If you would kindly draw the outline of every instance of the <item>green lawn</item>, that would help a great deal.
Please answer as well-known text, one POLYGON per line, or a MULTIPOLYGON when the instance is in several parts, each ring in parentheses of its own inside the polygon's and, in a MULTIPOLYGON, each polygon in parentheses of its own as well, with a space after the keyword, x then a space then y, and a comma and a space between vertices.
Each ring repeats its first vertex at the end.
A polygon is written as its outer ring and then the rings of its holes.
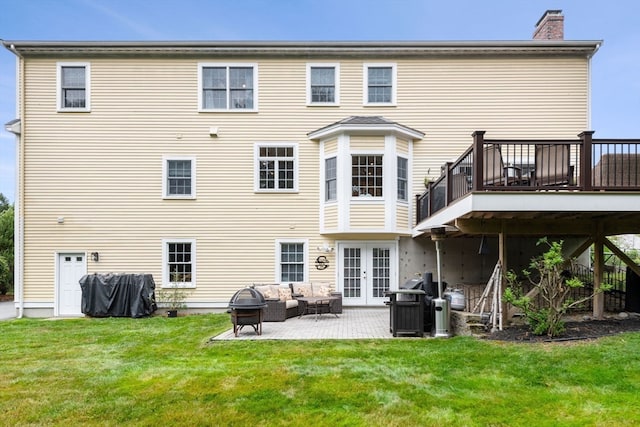
POLYGON ((431 425, 578 426, 640 425, 640 333, 625 334, 596 341, 570 344, 506 344, 469 338, 330 341, 221 341, 209 342, 209 338, 230 327, 228 315, 220 314, 174 318, 45 320, 26 319, 0 322, 0 425, 66 425, 139 425, 143 426, 210 425, 269 426, 276 425, 329 426, 427 426, 431 425))

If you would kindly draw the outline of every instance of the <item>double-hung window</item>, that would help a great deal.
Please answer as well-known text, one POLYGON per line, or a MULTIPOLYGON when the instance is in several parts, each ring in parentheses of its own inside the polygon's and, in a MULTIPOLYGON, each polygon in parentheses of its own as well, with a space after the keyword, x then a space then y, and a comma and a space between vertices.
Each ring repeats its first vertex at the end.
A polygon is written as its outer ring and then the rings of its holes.
POLYGON ((339 104, 339 77, 340 71, 339 64, 331 64, 316 63, 312 64, 307 64, 307 105, 331 106, 339 104))
POLYGON ((58 86, 57 107, 58 111, 74 111, 83 112, 90 111, 90 67, 89 63, 65 63, 57 63, 57 74, 58 86))
POLYGON ((199 81, 199 111, 257 111, 257 64, 200 64, 199 81))
POLYGON ((401 201, 408 201, 408 160, 403 157, 397 157, 397 199, 401 201))
POLYGON ((298 173, 297 168, 297 144, 256 144, 255 151, 256 174, 255 177, 255 191, 261 191, 294 192, 298 191, 297 177, 298 173))
POLYGON ((163 198, 183 198, 192 199, 196 197, 196 162, 195 157, 163 157, 163 198))
POLYGON ((383 155, 352 155, 352 197, 383 197, 383 155))
POLYGON ((307 242, 304 240, 277 240, 277 281, 282 283, 299 282, 303 282, 307 280, 308 274, 308 267, 305 261, 307 258, 307 242))
POLYGON ((163 239, 163 287, 185 287, 190 288, 196 286, 196 243, 195 239, 163 239))
POLYGON ((325 159, 325 201, 333 201, 337 200, 337 157, 332 157, 325 159))
POLYGON ((396 101, 396 64, 364 64, 364 105, 395 105, 396 101))

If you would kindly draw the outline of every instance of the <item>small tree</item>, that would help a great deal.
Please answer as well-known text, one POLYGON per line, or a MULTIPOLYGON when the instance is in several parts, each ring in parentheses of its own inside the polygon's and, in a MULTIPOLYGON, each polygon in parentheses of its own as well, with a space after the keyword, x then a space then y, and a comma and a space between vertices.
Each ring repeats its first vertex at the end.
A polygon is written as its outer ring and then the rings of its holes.
POLYGON ((185 300, 188 294, 186 290, 182 288, 178 287, 172 287, 168 288, 162 288, 157 291, 156 296, 156 300, 162 307, 174 312, 178 310, 186 308, 185 300))
POLYGON ((506 301, 522 310, 526 321, 536 335, 546 334, 551 337, 559 336, 564 330, 564 322, 562 318, 568 310, 581 304, 593 298, 596 293, 607 290, 609 286, 603 285, 588 296, 575 300, 571 299, 569 295, 572 289, 584 287, 584 282, 572 275, 574 259, 564 259, 562 252, 563 241, 555 242, 549 242, 546 237, 538 240, 537 245, 546 244, 549 248, 545 253, 532 259, 529 270, 523 270, 523 275, 539 292, 542 301, 540 307, 536 306, 530 297, 524 295, 522 284, 518 281, 515 273, 511 271, 506 274, 508 286, 503 295, 506 301), (530 270, 535 270, 538 274, 534 275, 530 270))

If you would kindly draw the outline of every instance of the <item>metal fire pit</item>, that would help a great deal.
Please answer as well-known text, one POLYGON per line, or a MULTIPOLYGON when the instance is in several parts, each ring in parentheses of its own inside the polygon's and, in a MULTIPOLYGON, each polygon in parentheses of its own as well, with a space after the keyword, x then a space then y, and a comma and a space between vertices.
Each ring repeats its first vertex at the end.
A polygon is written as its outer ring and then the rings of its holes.
POLYGON ((248 325, 252 327, 258 335, 262 335, 263 310, 267 305, 264 298, 260 292, 252 288, 247 287, 236 292, 232 297, 229 303, 229 311, 232 319, 234 334, 237 338, 239 332, 243 327, 248 325))

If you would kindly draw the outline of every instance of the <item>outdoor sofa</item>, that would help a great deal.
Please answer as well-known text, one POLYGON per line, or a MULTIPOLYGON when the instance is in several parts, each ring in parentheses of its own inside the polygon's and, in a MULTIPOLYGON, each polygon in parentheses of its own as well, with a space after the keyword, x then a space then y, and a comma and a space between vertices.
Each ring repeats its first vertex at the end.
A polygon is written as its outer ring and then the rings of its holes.
MULTIPOLYGON (((320 282, 314 282, 310 283, 291 283, 290 286, 292 293, 292 297, 295 299, 303 297, 334 297, 329 301, 328 305, 317 307, 318 313, 325 313, 338 314, 342 313, 342 293, 340 292, 333 291, 333 287, 330 283, 320 282)), ((305 314, 306 310, 305 302, 300 300, 300 312, 305 314)))
POLYGON ((253 287, 261 293, 265 299, 267 305, 263 313, 263 321, 268 322, 282 322, 289 318, 301 315, 306 312, 306 307, 304 301, 300 301, 296 298, 305 297, 334 297, 325 312, 334 314, 338 314, 342 313, 342 293, 333 291, 333 287, 327 283, 291 283, 289 284, 254 284, 253 287))
POLYGON ((263 321, 268 322, 279 322, 284 321, 288 318, 294 317, 299 315, 299 302, 292 297, 291 288, 286 284, 254 284, 253 287, 261 293, 265 299, 267 305, 263 313, 263 321))

